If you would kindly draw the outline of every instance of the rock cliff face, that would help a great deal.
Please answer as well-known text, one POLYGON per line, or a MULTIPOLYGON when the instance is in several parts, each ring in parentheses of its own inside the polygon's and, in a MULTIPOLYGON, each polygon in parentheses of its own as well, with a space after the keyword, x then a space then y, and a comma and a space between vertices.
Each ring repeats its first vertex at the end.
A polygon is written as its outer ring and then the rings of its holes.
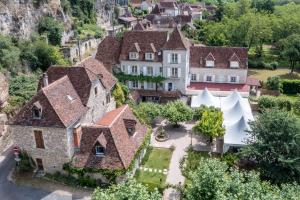
POLYGON ((9 35, 13 35, 20 38, 29 38, 32 33, 36 30, 38 22, 41 17, 49 15, 64 23, 65 31, 62 43, 68 39, 68 37, 72 35, 71 27, 72 23, 71 17, 65 14, 61 6, 60 0, 47 0, 46 3, 42 3, 38 6, 34 6, 33 0, 0 0, 0 34, 9 35))

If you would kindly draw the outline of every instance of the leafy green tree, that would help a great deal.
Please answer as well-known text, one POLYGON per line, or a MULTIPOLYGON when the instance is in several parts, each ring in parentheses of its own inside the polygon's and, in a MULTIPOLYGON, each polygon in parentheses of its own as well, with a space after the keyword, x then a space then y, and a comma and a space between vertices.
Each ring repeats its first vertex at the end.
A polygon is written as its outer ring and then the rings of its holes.
POLYGON ((123 105, 125 103, 126 99, 122 88, 122 85, 119 83, 118 82, 115 86, 114 90, 113 90, 112 94, 116 102, 116 106, 119 107, 123 105))
POLYGON ((294 101, 293 110, 296 115, 300 115, 300 95, 298 95, 298 96, 295 102, 294 101))
POLYGON ((264 12, 273 13, 274 12, 274 8, 275 4, 274 0, 252 0, 252 7, 256 9, 256 10, 260 12, 264 12))
POLYGON ((249 133, 250 137, 248 144, 242 151, 243 156, 257 161, 258 168, 262 177, 275 183, 282 183, 295 181, 299 183, 300 181, 300 130, 300 125, 297 120, 297 118, 287 111, 277 110, 268 110, 259 115, 255 121, 250 123, 250 129, 249 133))
POLYGON ((275 199, 289 199, 296 200, 299 196, 299 185, 282 185, 281 188, 271 185, 267 182, 260 181, 259 175, 253 172, 241 172, 235 169, 229 169, 227 164, 216 159, 204 159, 202 158, 196 170, 190 172, 189 177, 190 181, 188 183, 184 192, 184 199, 189 200, 209 200, 232 199, 241 199, 245 200, 260 199, 264 199, 268 200, 275 199))
POLYGON ((225 130, 222 124, 223 124, 223 116, 221 111, 216 109, 206 109, 202 114, 201 119, 194 125, 193 130, 194 132, 198 134, 202 134, 206 136, 210 137, 210 145, 213 141, 213 138, 219 137, 224 135, 225 134, 225 130))
POLYGON ((208 45, 215 46, 223 46, 228 44, 229 42, 226 35, 226 25, 222 23, 209 23, 205 25, 203 29, 204 38, 204 42, 208 45))
POLYGON ((134 180, 128 180, 127 182, 121 183, 117 185, 114 185, 108 189, 105 189, 97 188, 94 192, 92 196, 92 200, 161 200, 162 198, 161 194, 156 190, 153 192, 149 192, 146 187, 140 183, 139 183, 134 180))
POLYGON ((63 27, 61 23, 56 20, 52 17, 45 17, 41 18, 38 24, 38 32, 41 34, 46 34, 50 44, 55 45, 60 45, 63 31, 63 27))
POLYGON ((282 56, 290 62, 291 74, 294 72, 295 67, 300 60, 300 34, 294 34, 289 36, 285 39, 281 40, 282 50, 283 48, 282 55, 282 56))
POLYGON ((216 13, 215 15, 218 21, 221 21, 223 17, 224 13, 224 4, 223 0, 217 0, 218 4, 217 2, 217 8, 216 13))
POLYGON ((191 120, 193 116, 193 111, 183 102, 179 100, 175 101, 173 101, 166 104, 163 108, 162 112, 162 116, 168 120, 173 125, 178 127, 179 125, 178 123, 186 121, 191 120))
POLYGON ((136 114, 140 117, 138 118, 143 120, 146 124, 151 125, 157 117, 161 115, 162 106, 160 104, 149 102, 143 102, 136 106, 135 110, 136 114))

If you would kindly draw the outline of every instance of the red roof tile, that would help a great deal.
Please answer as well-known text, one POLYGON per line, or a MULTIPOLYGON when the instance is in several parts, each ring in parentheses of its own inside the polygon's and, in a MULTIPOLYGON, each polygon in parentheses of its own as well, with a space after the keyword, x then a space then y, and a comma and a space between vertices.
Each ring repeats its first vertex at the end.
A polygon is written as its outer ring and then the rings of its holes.
POLYGON ((40 126, 67 127, 75 122, 86 113, 87 109, 83 105, 68 76, 65 76, 41 89, 20 111, 14 118, 10 124, 16 125, 35 126, 40 126), (32 109, 37 102, 41 106, 42 110, 42 119, 34 119, 32 109))
POLYGON ((112 67, 117 64, 119 63, 119 58, 121 47, 121 41, 119 40, 115 37, 111 36, 106 36, 103 41, 99 44, 96 56, 96 60, 97 59, 102 62, 109 72, 112 72, 112 67))
POLYGON ((165 44, 163 48, 163 49, 174 50, 187 50, 189 47, 188 41, 183 36, 177 26, 171 34, 170 33, 170 38, 168 40, 165 44))
POLYGON ((80 152, 76 154, 73 164, 75 167, 100 168, 117 169, 121 169, 128 168, 130 164, 133 159, 135 154, 142 143, 146 135, 147 128, 139 122, 133 114, 128 105, 126 105, 108 113, 104 116, 105 120, 100 120, 100 125, 88 125, 82 128, 82 133, 80 147, 80 152), (100 136, 104 142, 101 142, 106 144, 105 155, 104 157, 99 157, 95 155, 93 146, 100 136), (132 136, 129 135, 125 126, 126 120, 134 120, 136 123, 135 127, 136 133, 132 136))
POLYGON ((231 57, 232 59, 235 54, 239 59, 240 63, 240 68, 245 69, 249 68, 248 67, 248 52, 247 48, 237 47, 221 47, 195 46, 191 46, 190 49, 190 67, 198 67, 202 68, 205 67, 205 59, 209 59, 214 58, 215 62, 215 68, 228 68, 230 67, 230 63, 231 57))

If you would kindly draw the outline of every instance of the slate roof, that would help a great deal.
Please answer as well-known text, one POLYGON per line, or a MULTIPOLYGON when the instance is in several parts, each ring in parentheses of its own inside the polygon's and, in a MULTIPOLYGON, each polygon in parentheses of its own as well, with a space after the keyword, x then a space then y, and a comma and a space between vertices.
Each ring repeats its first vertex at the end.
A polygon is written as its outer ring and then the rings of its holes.
POLYGON ((97 75, 98 79, 99 78, 106 89, 111 90, 115 85, 117 81, 117 80, 105 67, 100 61, 95 59, 91 57, 90 57, 78 64, 79 67, 83 67, 87 69, 87 71, 92 72, 92 74, 97 75))
POLYGON ((50 127, 67 127, 76 122, 81 117, 85 114, 87 110, 82 103, 68 76, 64 76, 59 79, 38 91, 38 93, 24 106, 22 108, 15 117, 11 120, 10 124, 15 125, 33 126, 50 127), (32 109, 37 104, 41 106, 42 110, 42 119, 34 119, 32 109))
POLYGON ((210 58, 213 57, 215 62, 215 68, 230 68, 230 60, 232 60, 232 58, 238 58, 239 64, 240 64, 239 68, 246 69, 248 68, 247 61, 248 61, 247 48, 237 47, 219 47, 195 46, 191 46, 190 49, 190 67, 194 67, 195 68, 199 67, 201 68, 205 67, 205 60, 210 58))
MULTIPOLYGON (((140 50, 139 59, 140 60, 144 60, 145 53, 149 52, 153 52, 153 45, 156 51, 156 52, 160 51, 163 46, 167 40, 167 32, 163 31, 129 31, 124 33, 120 56, 119 60, 128 60, 129 58, 129 53, 132 48, 136 46, 136 42, 138 45, 140 50)), ((155 53, 155 61, 160 61, 162 57, 158 55, 158 53, 155 53)))
POLYGON ((146 29, 141 21, 138 21, 137 23, 133 28, 134 31, 141 31, 146 30, 146 29))
POLYGON ((115 65, 119 63, 119 58, 121 46, 121 41, 115 37, 111 36, 106 36, 103 41, 99 44, 96 56, 95 58, 103 63, 106 68, 107 68, 109 72, 112 72, 112 68, 114 64, 115 65))
POLYGON ((95 125, 87 125, 82 127, 82 131, 80 147, 80 151, 75 154, 75 158, 73 164, 74 167, 78 167, 111 169, 124 169, 128 168, 133 158, 139 147, 142 143, 146 135, 147 130, 146 126, 142 125, 136 118, 133 114, 128 105, 125 105, 121 107, 108 113, 95 125), (102 146, 106 146, 105 152, 105 156, 103 157, 96 156, 94 152, 94 144, 98 141, 102 146), (131 137, 127 132, 125 125, 129 121, 135 121, 136 123, 135 130, 136 128, 136 133, 131 137))

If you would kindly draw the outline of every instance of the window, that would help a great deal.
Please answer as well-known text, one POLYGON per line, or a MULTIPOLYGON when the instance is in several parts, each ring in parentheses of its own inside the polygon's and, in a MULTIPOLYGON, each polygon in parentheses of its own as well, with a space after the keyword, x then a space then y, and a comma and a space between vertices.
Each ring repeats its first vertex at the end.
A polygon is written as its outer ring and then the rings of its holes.
POLYGON ((76 128, 74 128, 73 133, 73 137, 74 147, 77 148, 79 147, 80 139, 80 127, 76 128))
POLYGON ((138 88, 138 81, 132 81, 132 88, 138 88))
POLYGON ((134 52, 130 52, 129 55, 129 59, 134 60, 138 59, 138 53, 134 52))
POLYGON ((212 60, 206 60, 206 67, 214 67, 214 61, 212 60))
POLYGON ((152 53, 145 53, 145 59, 148 60, 153 60, 154 58, 154 54, 152 53))
POLYGON ((99 156, 104 155, 104 150, 105 152, 104 146, 103 148, 100 144, 96 144, 98 145, 95 145, 95 152, 96 156, 99 156))
POLYGON ((122 65, 122 72, 125 73, 126 73, 126 66, 124 65, 122 65))
POLYGON ((233 76, 231 77, 230 78, 230 82, 232 83, 236 83, 237 82, 237 78, 233 76))
POLYGON ((131 74, 136 75, 138 74, 137 66, 131 66, 131 74))
POLYGON ((152 76, 153 76, 153 67, 149 66, 147 68, 147 75, 152 76))
POLYGON ((154 84, 152 82, 148 82, 148 87, 146 88, 150 89, 153 89, 154 88, 154 84))
POLYGON ((40 148, 43 149, 45 148, 44 143, 42 131, 38 130, 34 130, 34 135, 36 144, 36 148, 40 148))
POLYGON ((160 67, 159 70, 160 76, 163 76, 163 67, 160 67))
POLYGON ((36 119, 41 119, 42 117, 42 109, 36 106, 34 106, 32 110, 33 114, 33 118, 36 119))
POLYGON ((230 63, 230 67, 233 68, 239 68, 239 62, 237 61, 231 61, 230 63))
POLYGON ((110 103, 111 99, 111 97, 110 93, 107 93, 106 96, 106 103, 110 103))
POLYGON ((208 82, 212 82, 212 76, 206 76, 206 81, 208 82))
POLYGON ((172 53, 171 56, 171 63, 178 63, 178 54, 172 53))
POLYGON ((171 75, 173 77, 178 77, 178 68, 172 68, 171 75))
POLYGON ((196 74, 192 74, 191 76, 191 80, 194 81, 196 81, 196 74))
POLYGON ((98 90, 97 86, 95 86, 94 89, 95 96, 97 96, 98 90))

